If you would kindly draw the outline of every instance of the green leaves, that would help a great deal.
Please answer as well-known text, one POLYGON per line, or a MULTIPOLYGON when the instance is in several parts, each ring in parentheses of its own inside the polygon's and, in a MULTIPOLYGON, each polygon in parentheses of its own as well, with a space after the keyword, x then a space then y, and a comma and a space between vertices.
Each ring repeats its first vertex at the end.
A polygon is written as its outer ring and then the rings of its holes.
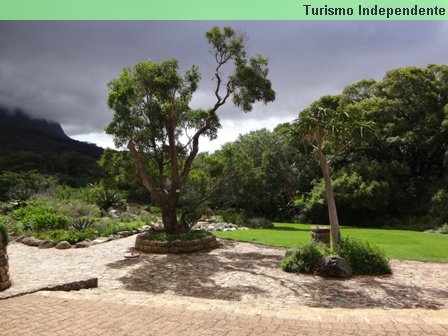
POLYGON ((324 154, 329 162, 341 154, 350 146, 368 136, 373 134, 375 128, 375 124, 372 120, 368 120, 362 110, 356 103, 346 105, 346 100, 341 96, 324 96, 312 104, 300 113, 298 118, 295 123, 295 133, 299 141, 305 144, 310 145, 324 154))

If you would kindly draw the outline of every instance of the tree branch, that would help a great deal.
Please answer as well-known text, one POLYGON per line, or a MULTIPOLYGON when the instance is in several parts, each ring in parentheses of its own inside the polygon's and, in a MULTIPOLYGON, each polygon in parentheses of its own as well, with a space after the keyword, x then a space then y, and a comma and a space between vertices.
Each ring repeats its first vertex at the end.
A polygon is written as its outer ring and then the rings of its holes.
POLYGON ((338 156, 351 144, 353 140, 350 140, 345 144, 339 147, 333 155, 327 162, 327 163, 330 167, 331 165, 338 156))
POLYGON ((150 193, 154 198, 160 206, 163 202, 163 197, 158 191, 150 182, 148 177, 144 169, 142 161, 139 153, 135 146, 134 142, 131 139, 128 143, 128 148, 136 166, 138 174, 144 186, 150 193))

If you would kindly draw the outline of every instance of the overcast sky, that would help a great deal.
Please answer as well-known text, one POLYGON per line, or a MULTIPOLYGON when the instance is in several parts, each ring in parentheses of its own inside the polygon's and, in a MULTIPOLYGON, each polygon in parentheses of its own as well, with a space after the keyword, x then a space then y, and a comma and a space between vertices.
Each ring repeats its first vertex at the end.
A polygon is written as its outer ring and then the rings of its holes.
POLYGON ((207 108, 213 102, 212 81, 213 60, 203 33, 214 25, 229 25, 248 35, 248 55, 260 54, 269 58, 269 75, 277 95, 276 101, 267 105, 257 105, 252 113, 244 114, 229 103, 220 112, 222 127, 218 139, 211 143, 201 141, 201 150, 215 150, 223 143, 235 140, 239 134, 264 127, 272 129, 279 123, 293 120, 300 111, 322 95, 340 93, 345 86, 362 79, 372 78, 380 80, 387 70, 410 65, 425 66, 431 63, 448 64, 448 22, 444 21, 338 21, 303 22, 297 21, 241 21, 231 22, 211 21, 132 21, 128 22, 72 21, 34 22, 0 21, 0 104, 12 107, 21 107, 31 115, 61 123, 66 133, 73 138, 96 143, 101 146, 113 147, 113 141, 102 132, 114 114, 106 107, 107 83, 118 76, 122 68, 144 60, 162 61, 168 58, 178 58, 182 70, 197 64, 203 76, 199 89, 193 99, 192 106, 207 108))

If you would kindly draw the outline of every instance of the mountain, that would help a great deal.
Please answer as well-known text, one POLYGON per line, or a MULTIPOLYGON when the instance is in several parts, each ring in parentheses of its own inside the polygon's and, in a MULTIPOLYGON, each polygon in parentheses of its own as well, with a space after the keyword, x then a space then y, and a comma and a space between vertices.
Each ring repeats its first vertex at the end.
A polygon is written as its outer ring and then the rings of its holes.
POLYGON ((0 128, 6 128, 23 131, 34 131, 43 133, 64 139, 70 139, 64 132, 60 124, 53 122, 48 121, 44 119, 35 119, 30 117, 26 113, 19 109, 14 110, 13 112, 9 112, 6 108, 0 108, 0 128))
POLYGON ((56 122, 33 118, 22 111, 17 109, 11 112, 5 108, 0 107, 0 171, 25 171, 36 170, 43 174, 54 175, 62 182, 70 185, 77 186, 96 181, 103 175, 102 170, 96 163, 103 153, 103 149, 93 144, 73 140, 65 134, 60 124, 56 122))

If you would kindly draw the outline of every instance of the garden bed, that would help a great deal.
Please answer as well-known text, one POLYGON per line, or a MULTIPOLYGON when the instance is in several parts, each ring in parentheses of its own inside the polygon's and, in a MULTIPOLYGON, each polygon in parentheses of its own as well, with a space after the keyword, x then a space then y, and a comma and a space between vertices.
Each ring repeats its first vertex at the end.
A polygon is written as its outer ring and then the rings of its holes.
POLYGON ((163 232, 151 231, 137 235, 135 245, 136 249, 142 252, 159 253, 163 254, 174 253, 188 253, 217 248, 218 243, 215 237, 207 232, 201 231, 192 231, 177 235, 168 235, 163 232))

